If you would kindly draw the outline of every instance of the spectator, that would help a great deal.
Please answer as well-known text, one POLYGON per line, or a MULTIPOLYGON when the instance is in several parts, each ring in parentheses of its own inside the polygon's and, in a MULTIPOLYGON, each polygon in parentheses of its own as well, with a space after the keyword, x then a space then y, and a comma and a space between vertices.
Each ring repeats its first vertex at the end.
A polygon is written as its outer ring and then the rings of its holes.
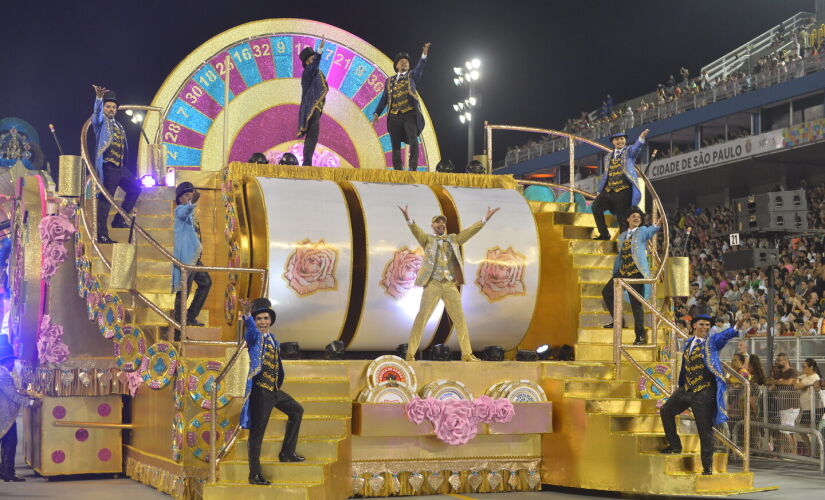
MULTIPOLYGON (((821 386, 821 372, 815 360, 811 358, 807 358, 803 363, 803 373, 794 384, 794 388, 799 391, 800 405, 801 412, 796 422, 798 426, 813 428, 818 422, 816 419, 812 420, 812 414, 814 409, 818 407, 821 400, 821 396, 818 390, 814 389, 821 386)), ((799 437, 805 448, 810 455, 811 446, 809 438, 807 434, 800 434, 799 437)))
MULTIPOLYGON (((769 390, 769 422, 787 426, 794 426, 799 412, 799 399, 794 387, 798 377, 798 372, 790 366, 788 355, 780 352, 776 357, 776 361, 771 371, 771 375, 766 382, 769 390)), ((791 454, 794 450, 792 432, 786 431, 779 431, 784 437, 779 449, 773 450, 791 454)), ((774 433, 772 437, 775 443, 778 436, 774 433)))

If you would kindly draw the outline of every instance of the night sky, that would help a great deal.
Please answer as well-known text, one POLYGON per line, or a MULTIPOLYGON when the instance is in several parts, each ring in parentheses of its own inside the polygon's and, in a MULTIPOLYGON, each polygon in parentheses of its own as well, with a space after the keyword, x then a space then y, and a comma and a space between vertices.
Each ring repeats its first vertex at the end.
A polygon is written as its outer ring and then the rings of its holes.
MULTIPOLYGON (((91 113, 93 99, 92 82, 115 89, 122 103, 149 103, 167 74, 192 50, 218 33, 253 20, 283 17, 307 18, 335 25, 360 37, 390 56, 403 49, 417 56, 424 41, 432 42, 429 62, 419 88, 433 120, 443 155, 462 167, 466 162, 466 126, 460 124, 451 105, 466 96, 466 90, 452 85, 452 68, 475 56, 483 61, 476 139, 477 154, 481 152, 481 121, 560 128, 568 117, 597 108, 608 91, 617 102, 649 92, 685 64, 695 76, 699 68, 797 12, 814 10, 814 0, 566 1, 358 1, 335 2, 256 0, 207 1, 169 0, 88 1, 84 0, 4 1, 0 5, 0 75, 0 117, 19 116, 37 127, 47 159, 56 164, 57 149, 48 134, 48 123, 55 123, 66 153, 78 154, 80 126, 91 113)), ((496 140, 497 160, 507 145, 526 142, 528 135, 510 135, 496 140)), ((137 130, 130 128, 129 144, 136 145, 137 130)))

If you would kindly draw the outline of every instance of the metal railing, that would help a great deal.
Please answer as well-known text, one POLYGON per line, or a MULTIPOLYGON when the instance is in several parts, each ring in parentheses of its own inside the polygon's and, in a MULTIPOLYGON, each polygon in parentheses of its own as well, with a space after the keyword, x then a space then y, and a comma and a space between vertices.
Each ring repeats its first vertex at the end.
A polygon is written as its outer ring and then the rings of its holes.
POLYGON ((791 387, 783 386, 773 389, 764 386, 752 385, 749 389, 732 383, 727 392, 728 408, 731 430, 731 439, 737 443, 745 443, 744 419, 746 415, 751 415, 750 448, 752 453, 816 465, 825 474, 825 453, 823 453, 823 436, 825 425, 822 421, 822 408, 818 391, 812 390, 798 392, 791 387), (750 392, 750 403, 744 392, 750 392))
MULTIPOLYGON (((178 260, 162 245, 157 242, 149 233, 136 223, 135 232, 147 242, 173 265, 181 269, 181 278, 180 317, 184 319, 188 297, 188 274, 196 272, 245 273, 261 275, 261 289, 265 294, 268 278, 268 271, 264 269, 189 265, 178 260)), ((102 180, 98 177, 94 163, 89 154, 86 140, 91 123, 91 117, 83 125, 80 138, 81 146, 81 156, 86 166, 86 173, 93 186, 91 197, 93 213, 97 221, 97 199, 95 192, 99 193, 108 201, 115 212, 126 220, 130 220, 130 215, 124 211, 102 184, 102 180)), ((199 340, 188 339, 186 335, 186 321, 173 318, 137 290, 132 290, 133 295, 159 315, 171 326, 181 331, 181 345, 190 344, 210 345, 227 345, 221 341, 199 340)), ((102 262, 107 270, 111 270, 111 264, 103 253, 97 241, 96 230, 92 232, 86 216, 86 210, 82 202, 80 208, 80 219, 95 252, 102 262)), ((137 110, 151 112, 162 112, 161 108, 151 106, 133 105, 122 105, 118 110, 137 110)), ((83 199, 87 199, 86 192, 84 188, 83 199)))
MULTIPOLYGON (((825 69, 825 52, 814 56, 810 56, 788 62, 774 68, 764 69, 758 73, 747 75, 741 79, 727 82, 717 85, 712 84, 706 89, 685 95, 680 98, 658 103, 654 100, 646 103, 648 108, 644 110, 639 109, 637 105, 632 105, 633 115, 622 116, 615 120, 594 123, 585 127, 576 129, 571 133, 582 138, 597 139, 638 126, 650 123, 727 99, 750 91, 773 86, 777 84, 803 77, 825 69)), ((560 139, 550 139, 534 144, 517 147, 504 157, 504 165, 517 164, 527 160, 567 149, 567 141, 560 139)))

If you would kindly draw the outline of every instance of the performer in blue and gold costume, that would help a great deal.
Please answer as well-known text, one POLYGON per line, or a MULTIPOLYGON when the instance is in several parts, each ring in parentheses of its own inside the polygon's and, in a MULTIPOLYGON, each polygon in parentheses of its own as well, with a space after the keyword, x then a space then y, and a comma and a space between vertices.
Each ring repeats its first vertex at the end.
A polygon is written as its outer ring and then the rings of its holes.
MULTIPOLYGON (((118 106, 115 93, 100 86, 93 85, 96 96, 91 122, 96 136, 95 164, 96 172, 107 192, 113 197, 118 186, 124 190, 125 196, 122 207, 125 212, 130 213, 134 207, 141 192, 141 187, 135 175, 125 165, 128 155, 128 145, 124 128, 115 117, 118 106)), ((97 238, 99 243, 110 244, 116 242, 108 237, 108 218, 110 204, 103 195, 99 193, 97 213, 97 238)), ((130 224, 118 214, 112 220, 112 228, 128 228, 130 224)))
POLYGON ((727 385, 719 354, 729 340, 740 335, 741 327, 747 319, 746 315, 732 328, 710 335, 711 317, 709 309, 695 307, 691 319, 693 336, 686 340, 678 381, 678 388, 659 411, 669 445, 661 453, 678 454, 682 452, 682 445, 676 429, 675 417, 690 408, 693 412, 700 441, 703 475, 711 475, 714 445, 713 426, 721 424, 728 420, 726 409, 726 392, 727 385))
POLYGON ((414 172, 417 168, 419 152, 418 137, 426 124, 421 110, 420 99, 416 88, 417 82, 421 78, 428 54, 430 42, 423 45, 422 55, 414 69, 410 72, 410 55, 404 51, 396 55, 393 62, 397 74, 389 77, 385 83, 384 91, 373 115, 372 122, 374 123, 386 107, 390 108, 387 120, 388 131, 391 141, 393 166, 395 170, 403 170, 403 166, 401 154, 401 143, 406 142, 409 146, 409 152, 408 169, 414 172))
POLYGON ((305 47, 298 56, 302 62, 303 72, 301 79, 302 94, 299 112, 299 129, 297 137, 305 136, 303 152, 303 166, 311 166, 320 131, 320 120, 323 110, 328 89, 326 78, 320 68, 321 59, 326 39, 322 38, 317 52, 310 47, 305 47))
POLYGON ((439 300, 443 300, 445 308, 454 326, 462 352, 462 361, 480 361, 473 353, 462 305, 461 296, 458 286, 464 283, 464 273, 460 247, 480 230, 500 208, 489 209, 483 219, 456 234, 446 234, 446 218, 443 214, 433 217, 431 225, 435 235, 426 234, 409 216, 408 207, 399 207, 411 231, 424 250, 424 257, 414 285, 424 288, 419 309, 411 330, 406 357, 406 361, 413 361, 419 346, 424 327, 432 314, 439 300))
POLYGON ((626 147, 627 137, 626 133, 617 133, 610 138, 614 148, 613 152, 607 154, 604 160, 604 172, 598 188, 598 195, 591 206, 597 229, 599 234, 593 239, 600 240, 609 240, 610 236, 605 222, 604 213, 608 209, 620 221, 624 221, 628 210, 639 203, 641 195, 635 163, 650 129, 645 129, 633 145, 626 147))
MULTIPOLYGON (((613 276, 603 288, 602 293, 605 306, 612 317, 614 306, 614 291, 613 284, 616 277, 632 279, 651 278, 651 274, 647 252, 647 243, 659 230, 661 226, 660 222, 655 225, 645 227, 641 225, 644 215, 641 209, 633 206, 627 216, 628 230, 620 234, 618 241, 618 253, 614 261, 613 276)), ((635 339, 634 344, 641 345, 646 343, 646 335, 644 329, 644 313, 642 305, 639 301, 625 292, 623 297, 630 302, 634 318, 635 339)), ((631 285, 634 290, 646 299, 650 298, 651 289, 650 285, 631 285)), ((613 328, 613 322, 604 326, 604 328, 613 328)))
POLYGON ((269 300, 265 298, 257 298, 251 304, 247 300, 240 301, 246 328, 245 337, 249 353, 250 365, 246 388, 246 400, 242 409, 240 420, 241 427, 249 429, 248 452, 250 484, 261 485, 271 484, 263 475, 260 460, 261 446, 272 409, 276 408, 286 414, 288 418, 279 458, 280 462, 304 462, 304 457, 297 455, 295 451, 304 408, 288 394, 280 389, 284 379, 284 370, 280 354, 280 344, 269 330, 277 318, 269 300))

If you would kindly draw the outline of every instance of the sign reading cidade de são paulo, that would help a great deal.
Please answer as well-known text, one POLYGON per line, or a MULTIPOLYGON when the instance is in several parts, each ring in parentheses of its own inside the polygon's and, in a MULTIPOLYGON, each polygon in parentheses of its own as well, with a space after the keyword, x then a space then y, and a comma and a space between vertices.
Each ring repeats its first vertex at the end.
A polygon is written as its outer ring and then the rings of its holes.
POLYGON ((649 176, 650 180, 656 180, 697 171, 776 150, 784 147, 782 130, 775 130, 758 135, 733 140, 653 162, 650 167, 649 176))

